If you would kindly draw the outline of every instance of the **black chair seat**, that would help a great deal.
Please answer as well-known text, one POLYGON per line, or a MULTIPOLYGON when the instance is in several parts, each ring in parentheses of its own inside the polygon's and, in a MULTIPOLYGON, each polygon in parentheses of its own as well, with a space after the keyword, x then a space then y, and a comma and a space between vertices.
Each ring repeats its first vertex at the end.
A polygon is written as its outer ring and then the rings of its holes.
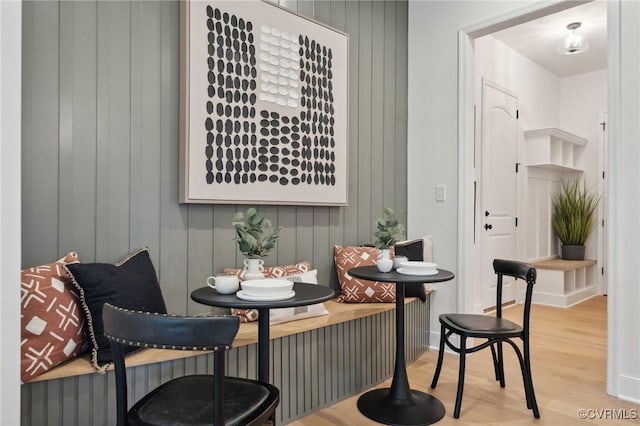
POLYGON ((110 342, 113 355, 116 384, 116 426, 183 426, 208 425, 261 426, 268 422, 276 426, 276 408, 279 402, 279 390, 270 384, 255 380, 225 376, 225 354, 230 348, 239 328, 239 318, 234 316, 183 316, 133 311, 105 304, 103 309, 104 335, 110 342), (171 379, 144 395, 128 410, 128 398, 127 371, 124 358, 124 345, 136 347, 154 347, 194 351, 213 351, 213 374, 180 376, 171 379))
MULTIPOLYGON (((136 403, 129 411, 128 420, 128 425, 159 425, 210 426, 214 417, 214 377, 210 375, 192 375, 178 378, 159 386, 136 403)), ((226 424, 239 425, 252 421, 251 414, 265 410, 260 406, 269 406, 277 401, 269 395, 277 395, 277 390, 273 392, 272 386, 245 379, 226 377, 224 383, 224 416, 226 424)))
POLYGON ((475 314, 453 314, 449 313, 440 315, 440 321, 445 323, 450 329, 454 329, 458 334, 463 333, 471 337, 487 336, 493 334, 498 334, 503 337, 507 335, 515 337, 522 333, 522 327, 519 325, 507 319, 475 314))

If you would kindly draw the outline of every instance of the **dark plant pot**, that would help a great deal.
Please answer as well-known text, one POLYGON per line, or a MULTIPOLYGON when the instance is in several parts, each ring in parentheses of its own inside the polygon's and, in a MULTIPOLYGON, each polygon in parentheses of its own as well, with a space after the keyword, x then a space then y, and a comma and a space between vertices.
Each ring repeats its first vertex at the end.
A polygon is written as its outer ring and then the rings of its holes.
POLYGON ((585 245, 562 245, 561 248, 562 259, 567 260, 584 260, 585 256, 585 245))

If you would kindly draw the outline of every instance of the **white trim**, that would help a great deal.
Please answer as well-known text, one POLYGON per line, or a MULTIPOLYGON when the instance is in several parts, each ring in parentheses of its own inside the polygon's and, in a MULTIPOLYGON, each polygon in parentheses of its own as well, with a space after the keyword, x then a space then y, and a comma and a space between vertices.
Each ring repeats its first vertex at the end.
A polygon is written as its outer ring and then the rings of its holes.
MULTIPOLYGON (((620 158, 618 142, 620 138, 621 84, 620 72, 621 58, 620 17, 620 2, 611 0, 607 5, 608 74, 607 88, 609 121, 608 125, 609 155, 609 164, 614 164, 620 158)), ((609 240, 607 258, 610 259, 608 277, 609 281, 608 296, 607 333, 607 374, 606 391, 612 395, 619 395, 619 380, 618 376, 621 354, 617 352, 618 340, 616 331, 619 325, 617 307, 619 303, 615 284, 617 276, 618 256, 612 256, 617 247, 616 241, 613 237, 617 233, 616 225, 617 221, 614 217, 619 210, 610 208, 611 213, 608 230, 609 240)), ((619 169, 615 167, 609 167, 610 173, 607 183, 608 203, 614 207, 619 199, 615 183, 619 178, 619 169)))
POLYGON ((2 336, 0 354, 0 425, 20 425, 20 339, 20 292, 21 232, 21 93, 22 5, 20 1, 0 1, 0 49, 2 53, 0 57, 0 253, 0 281, 4 284, 0 288, 0 335, 2 336))
POLYGON ((619 399, 639 404, 640 404, 640 379, 621 374, 618 378, 619 386, 619 399))
MULTIPOLYGON (((474 307, 474 301, 478 300, 473 294, 469 294, 467 283, 469 278, 474 276, 474 263, 478 245, 474 243, 475 210, 474 205, 474 173, 469 173, 474 167, 474 142, 475 129, 474 110, 475 96, 473 95, 475 71, 473 41, 465 31, 458 31, 458 49, 459 53, 458 68, 458 192, 458 233, 459 237, 458 250, 458 280, 458 311, 463 312, 479 312, 479 308, 474 307), (469 145, 471 149, 464 149, 469 145), (468 96, 469 92, 473 96, 468 96)), ((477 205, 478 200, 476 196, 475 201, 477 205)), ((470 286, 472 291, 475 286, 470 286)))

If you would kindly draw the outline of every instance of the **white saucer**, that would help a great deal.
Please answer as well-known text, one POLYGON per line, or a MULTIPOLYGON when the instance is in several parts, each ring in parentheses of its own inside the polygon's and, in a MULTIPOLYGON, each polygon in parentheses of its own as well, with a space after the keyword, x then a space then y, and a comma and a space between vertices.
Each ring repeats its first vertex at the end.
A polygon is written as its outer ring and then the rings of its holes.
POLYGON ((236 296, 240 299, 248 301, 276 301, 289 299, 295 296, 295 292, 296 291, 292 290, 286 293, 273 295, 255 295, 249 294, 242 290, 241 290, 236 293, 236 296))
POLYGON ((415 270, 404 270, 403 268, 399 268, 395 271, 400 274, 416 276, 427 276, 436 275, 440 272, 436 269, 432 269, 423 271, 415 270))

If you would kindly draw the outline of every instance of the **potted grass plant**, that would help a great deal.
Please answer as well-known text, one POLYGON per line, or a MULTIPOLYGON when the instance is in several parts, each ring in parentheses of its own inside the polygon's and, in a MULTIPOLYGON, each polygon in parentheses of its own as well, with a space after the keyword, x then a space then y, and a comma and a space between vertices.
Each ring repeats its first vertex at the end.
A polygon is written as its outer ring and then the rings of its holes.
POLYGON ((562 244, 561 249, 562 259, 569 260, 584 260, 585 255, 585 243, 593 227, 597 206, 600 199, 586 189, 586 185, 580 185, 579 178, 569 181, 562 180, 559 192, 552 196, 552 206, 553 210, 552 227, 562 244))

